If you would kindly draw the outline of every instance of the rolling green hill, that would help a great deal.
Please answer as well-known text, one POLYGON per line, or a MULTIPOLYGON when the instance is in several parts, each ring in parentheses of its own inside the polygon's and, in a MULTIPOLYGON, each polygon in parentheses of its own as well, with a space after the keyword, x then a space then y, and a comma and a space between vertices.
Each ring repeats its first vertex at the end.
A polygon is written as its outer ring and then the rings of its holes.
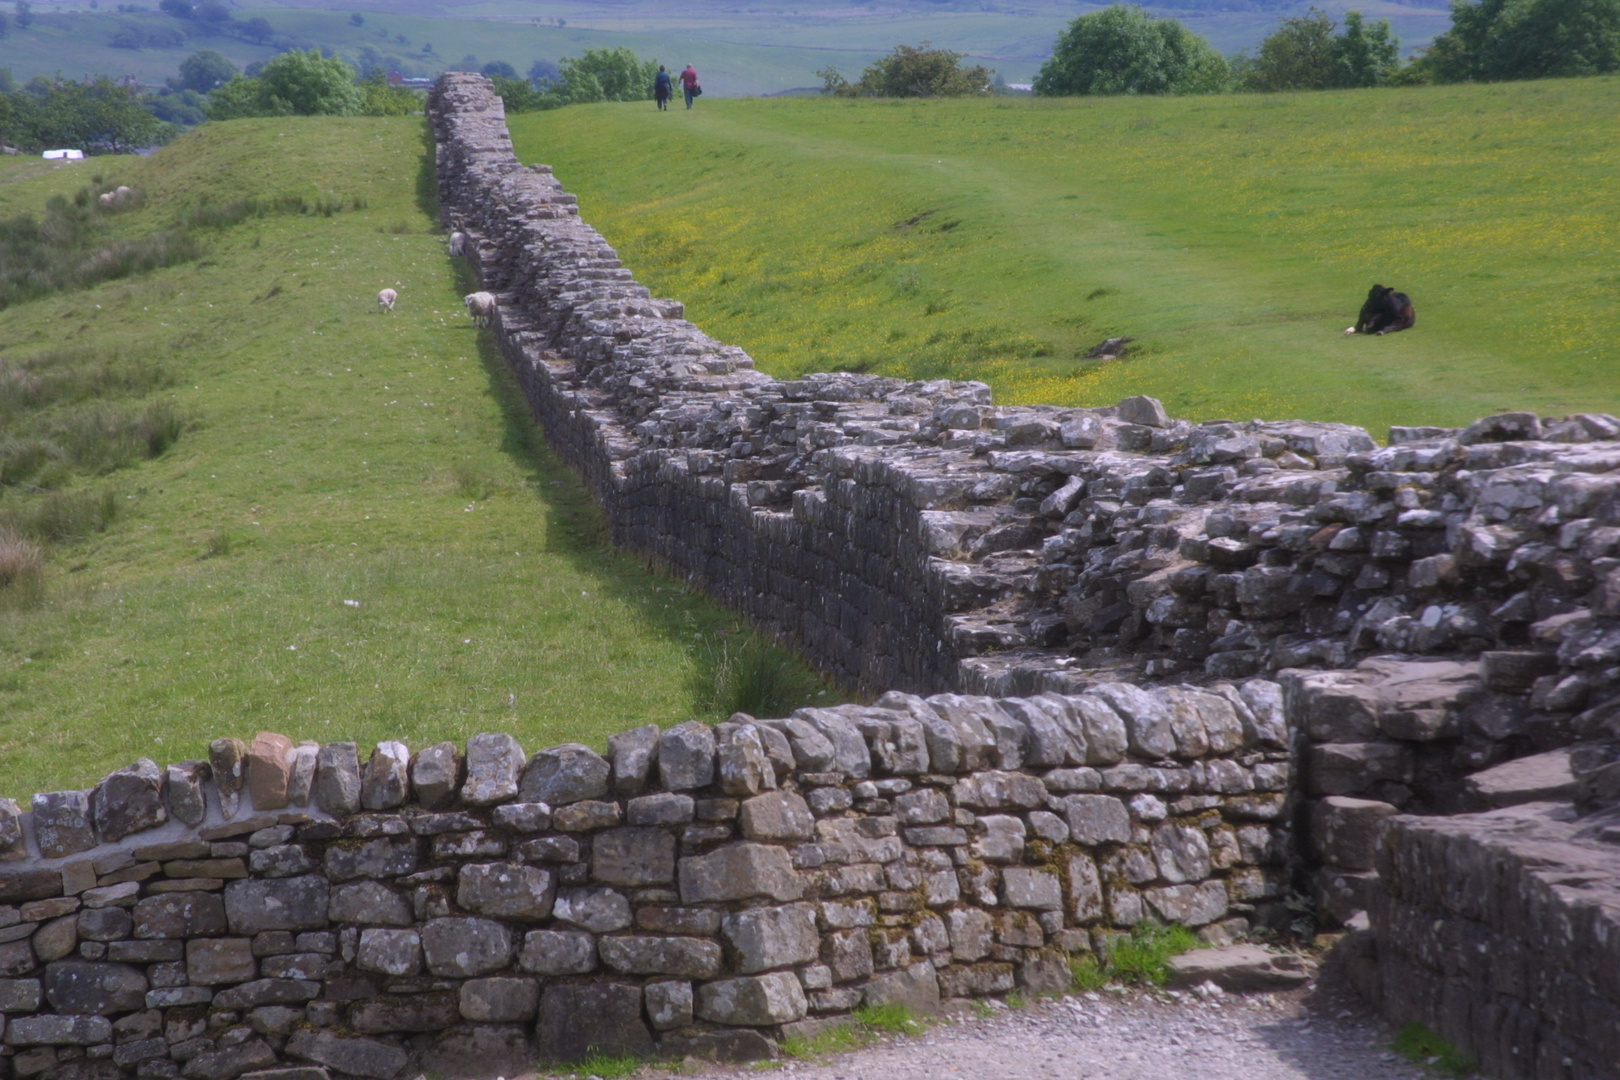
MULTIPOLYGON (((66 166, 0 158, 0 218, 38 212, 51 194, 71 195, 95 180, 132 185, 145 203, 106 222, 108 242, 188 221, 204 252, 198 260, 0 309, 0 394, 64 367, 154 373, 135 389, 112 380, 105 401, 46 404, 38 429, 157 400, 185 418, 180 440, 155 459, 51 482, 0 483, 0 525, 84 492, 119 510, 107 530, 51 548, 44 605, 20 610, 0 588, 0 796, 85 784, 141 755, 170 760, 205 755, 208 738, 269 728, 297 738, 430 741, 506 729, 532 749, 562 741, 595 741, 628 725, 727 715, 739 657, 761 656, 741 622, 607 545, 600 519, 578 479, 545 450, 487 336, 474 331, 459 302, 467 287, 436 230, 422 119, 288 119, 210 124, 147 159, 101 158, 66 166), (399 291, 397 311, 381 313, 374 298, 383 286, 399 291)), ((792 668, 804 694, 817 692, 802 668, 792 668)))
POLYGON ((1159 396, 1180 416, 1338 419, 1367 425, 1457 423, 1500 409, 1620 411, 1620 252, 1611 241, 1620 227, 1620 145, 1613 140, 1620 80, 1604 78, 1475 86, 1196 98, 946 101, 705 100, 692 113, 609 104, 513 118, 519 156, 549 164, 644 284, 685 301, 690 318, 780 375, 842 367, 912 377, 986 378, 1004 401, 1099 404, 1140 392, 1159 396), (1416 330, 1384 338, 1343 337, 1374 281, 1410 292, 1419 314, 1416 330), (1113 335, 1137 338, 1136 354, 1115 363, 1078 359, 1091 346, 1113 335))

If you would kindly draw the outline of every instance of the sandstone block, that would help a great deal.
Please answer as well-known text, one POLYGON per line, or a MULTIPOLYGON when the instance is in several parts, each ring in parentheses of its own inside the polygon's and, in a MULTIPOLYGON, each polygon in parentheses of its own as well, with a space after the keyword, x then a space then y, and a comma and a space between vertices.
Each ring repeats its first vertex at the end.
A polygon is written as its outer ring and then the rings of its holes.
POLYGON ((289 804, 289 791, 292 771, 289 756, 293 743, 286 736, 269 732, 259 732, 248 746, 244 761, 246 787, 255 809, 260 812, 284 808, 289 804))
POLYGON ((1151 759, 1166 758, 1176 754, 1177 748, 1170 709, 1161 696, 1126 683, 1104 683, 1088 688, 1085 696, 1101 699, 1114 709, 1124 721, 1130 750, 1143 757, 1151 759))
POLYGON ((821 940, 819 954, 821 960, 828 970, 832 982, 845 983, 865 978, 874 972, 874 959, 869 938, 865 929, 830 931, 821 940))
POLYGON ((656 793, 630 799, 627 808, 627 822, 633 826, 685 824, 694 820, 695 810, 695 800, 689 795, 677 793, 656 793))
POLYGON ((754 724, 728 723, 720 726, 717 732, 716 758, 718 775, 722 790, 729 795, 745 798, 776 787, 775 773, 767 754, 758 728, 754 724))
POLYGON ((288 803, 292 806, 307 806, 312 796, 319 755, 320 745, 312 741, 304 741, 289 752, 288 803))
POLYGON ((213 740, 209 747, 209 767, 221 810, 227 819, 235 817, 239 803, 240 793, 245 783, 247 744, 239 739, 226 737, 213 740))
POLYGON ((1212 982, 1231 993, 1271 992, 1291 989, 1310 981, 1314 974, 1312 967, 1299 956, 1269 952, 1258 945, 1240 944, 1219 948, 1195 950, 1170 958, 1170 986, 1188 988, 1212 982))
POLYGON ((1308 790, 1315 795, 1362 795, 1383 781, 1405 784, 1411 783, 1414 767, 1412 753, 1408 747, 1390 742, 1323 744, 1311 746, 1307 752, 1305 773, 1308 790))
POLYGON ((612 767, 612 789, 614 794, 623 797, 639 795, 645 788, 648 776, 656 760, 661 731, 657 725, 650 724, 611 736, 608 740, 609 756, 612 767))
POLYGON ((1369 870, 1374 869, 1378 842, 1385 821, 1399 812, 1397 808, 1387 803, 1341 796, 1331 796, 1320 801, 1311 810, 1309 844, 1312 853, 1319 861, 1350 870, 1369 870))
MULTIPOLYGON (((212 1001, 217 1008, 227 1010, 242 1010, 271 1005, 295 1005, 310 1001, 320 995, 323 985, 318 981, 276 978, 262 978, 235 986, 214 995, 212 1001)), ((163 1004, 194 1004, 208 1001, 206 997, 196 1000, 178 997, 163 1004)), ((206 992, 206 988, 194 987, 175 987, 176 992, 206 992)), ((149 994, 147 1002, 149 1007, 157 1007, 149 994)))
POLYGON ((324 859, 325 874, 332 882, 342 882, 358 878, 377 878, 394 877, 415 872, 418 864, 418 840, 409 836, 385 837, 364 841, 356 846, 330 845, 326 848, 324 859))
POLYGON ((1044 785, 1039 778, 1025 773, 992 770, 969 775, 953 789, 953 795, 958 805, 975 810, 1030 810, 1044 805, 1047 793, 1044 785))
POLYGON ((927 1015, 938 1011, 941 1001, 940 982, 933 963, 925 960, 882 975, 867 984, 863 992, 863 1003, 870 1006, 901 1004, 917 1013, 927 1015))
POLYGON ((1048 911, 1059 911, 1063 905, 1062 887, 1056 874, 1049 871, 1026 867, 1006 867, 1001 874, 1002 902, 1011 907, 1048 911))
POLYGON ((112 1023, 103 1016, 73 1015, 16 1016, 6 1025, 5 1042, 14 1046, 64 1045, 71 1046, 86 1046, 107 1043, 112 1039, 112 1023))
POLYGON ((246 1072, 266 1069, 277 1064, 277 1056, 268 1044, 259 1038, 215 1051, 199 1054, 186 1062, 181 1074, 189 1080, 232 1080, 246 1072))
POLYGON ((524 970, 535 974, 552 976, 562 975, 587 974, 595 970, 597 965, 596 938, 589 933, 569 930, 538 930, 527 933, 517 965, 524 970))
POLYGON ((362 881, 337 886, 331 890, 327 917, 333 922, 377 926, 410 926, 414 921, 411 906, 405 897, 378 881, 362 881))
MULTIPOLYGON (((311 875, 281 879, 250 879, 232 882, 225 889, 224 900, 225 911, 232 933, 250 935, 269 930, 299 930, 324 928, 328 923, 330 887, 325 876, 311 875)), ((137 925, 141 906, 137 905, 137 925)))
POLYGON ((989 863, 1010 863, 1022 859, 1025 844, 1026 828, 1023 819, 1009 815, 984 815, 977 820, 983 832, 972 841, 971 849, 974 855, 989 863))
POLYGON ((1196 826, 1167 823, 1154 828, 1150 843, 1150 848, 1162 879, 1172 883, 1199 882, 1210 876, 1211 869, 1210 849, 1204 830, 1196 826))
POLYGON ((493 819, 496 826, 523 833, 542 832, 551 826, 552 809, 547 803, 511 803, 494 808, 493 819))

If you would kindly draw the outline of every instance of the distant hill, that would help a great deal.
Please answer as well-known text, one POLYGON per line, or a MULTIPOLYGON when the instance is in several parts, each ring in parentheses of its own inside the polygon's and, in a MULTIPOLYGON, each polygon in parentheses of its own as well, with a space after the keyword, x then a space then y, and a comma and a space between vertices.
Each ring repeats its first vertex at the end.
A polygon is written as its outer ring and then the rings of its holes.
MULTIPOLYGON (((34 24, 0 39, 0 64, 20 79, 51 73, 127 75, 154 84, 174 74, 181 60, 201 47, 217 49, 239 65, 262 61, 281 48, 318 46, 338 52, 354 62, 425 76, 502 60, 524 73, 537 61, 554 62, 588 48, 623 45, 667 63, 697 65, 709 93, 724 96, 768 94, 815 84, 814 72, 831 64, 852 75, 897 44, 925 41, 966 54, 1015 83, 1029 83, 1069 20, 1103 5, 1047 0, 903 0, 820 7, 779 0, 757 0, 744 9, 727 0, 696 0, 679 6, 642 0, 482 0, 476 4, 439 0, 357 0, 337 10, 326 0, 233 8, 233 22, 222 29, 157 13, 156 2, 112 3, 70 0, 36 4, 34 24), (255 17, 266 21, 274 34, 261 42, 242 35, 239 28, 255 17)), ((1178 18, 1227 53, 1253 48, 1283 17, 1303 12, 1308 4, 1273 0, 1179 0, 1176 7, 1149 6, 1149 10, 1178 18)), ((1320 6, 1335 14, 1354 6, 1370 18, 1389 18, 1407 52, 1424 45, 1449 26, 1449 13, 1441 0, 1407 4, 1326 0, 1320 6)))

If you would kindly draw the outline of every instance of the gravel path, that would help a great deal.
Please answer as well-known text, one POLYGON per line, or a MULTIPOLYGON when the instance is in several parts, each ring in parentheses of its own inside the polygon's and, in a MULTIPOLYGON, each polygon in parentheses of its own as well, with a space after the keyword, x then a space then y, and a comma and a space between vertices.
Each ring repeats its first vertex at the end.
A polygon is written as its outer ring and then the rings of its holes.
MULTIPOLYGON (((1206 1001, 1188 993, 1179 1000, 1160 994, 1106 992, 1073 996, 1019 1010, 1001 1008, 984 1018, 965 1008, 920 1036, 890 1038, 866 1049, 809 1062, 784 1062, 765 1073, 801 1080, 1233 1080, 1425 1080, 1426 1073, 1387 1050, 1394 1033, 1355 997, 1342 991, 1312 987, 1289 995, 1221 996, 1206 1001)), ((761 1075, 757 1068, 688 1065, 682 1080, 726 1080, 761 1075)))

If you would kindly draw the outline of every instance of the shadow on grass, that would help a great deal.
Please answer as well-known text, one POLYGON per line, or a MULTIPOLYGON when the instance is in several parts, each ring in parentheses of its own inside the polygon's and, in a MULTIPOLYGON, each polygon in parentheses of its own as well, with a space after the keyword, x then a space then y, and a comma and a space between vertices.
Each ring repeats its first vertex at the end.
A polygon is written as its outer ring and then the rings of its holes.
MULTIPOLYGON (((523 476, 551 511, 544 524, 546 548, 597 579, 605 596, 621 601, 658 635, 680 646, 693 663, 688 689, 696 718, 717 721, 739 711, 763 718, 780 717, 817 699, 825 702, 832 689, 801 657, 751 629, 735 634, 716 625, 725 622, 748 626, 745 618, 637 554, 614 545, 604 514, 581 477, 546 441, 544 428, 534 416, 492 333, 478 331, 476 349, 492 395, 500 410, 503 428, 500 450, 518 465, 523 476), (663 589, 679 595, 695 592, 716 614, 707 618, 691 604, 656 605, 644 603, 646 574, 664 581, 663 589)), ((477 287, 469 269, 458 260, 453 266, 459 289, 470 290, 477 287)))
POLYGON ((423 153, 421 157, 416 179, 416 203, 419 209, 436 224, 440 221, 440 210, 437 185, 436 158, 437 147, 431 120, 424 115, 422 126, 423 153))

